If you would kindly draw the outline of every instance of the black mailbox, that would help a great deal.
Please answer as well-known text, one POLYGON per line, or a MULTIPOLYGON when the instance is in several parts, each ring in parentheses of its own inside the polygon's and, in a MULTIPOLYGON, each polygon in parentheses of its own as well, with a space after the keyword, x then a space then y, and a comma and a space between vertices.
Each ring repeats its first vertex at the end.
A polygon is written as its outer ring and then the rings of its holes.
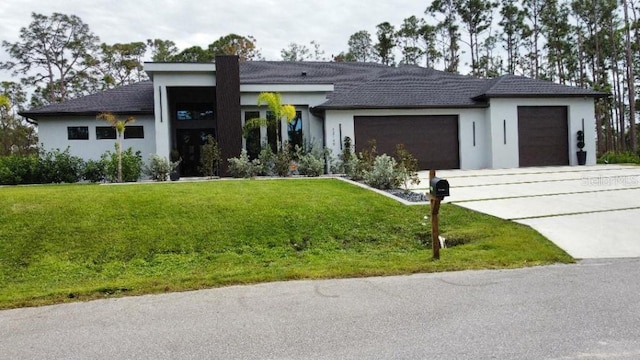
POLYGON ((430 180, 430 194, 439 198, 442 198, 446 196, 450 196, 449 185, 448 181, 447 180, 436 177, 435 177, 430 180))

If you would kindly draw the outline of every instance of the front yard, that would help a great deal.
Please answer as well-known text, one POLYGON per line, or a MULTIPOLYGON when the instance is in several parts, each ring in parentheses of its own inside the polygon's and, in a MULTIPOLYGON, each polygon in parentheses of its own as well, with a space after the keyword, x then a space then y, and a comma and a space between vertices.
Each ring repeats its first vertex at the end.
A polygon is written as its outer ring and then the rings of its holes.
POLYGON ((442 235, 461 245, 441 250, 441 260, 431 261, 431 247, 423 243, 430 234, 429 221, 422 218, 429 213, 428 206, 406 206, 380 195, 335 179, 280 179, 112 185, 57 185, 0 187, 0 308, 40 305, 129 294, 133 295, 282 280, 385 275, 486 268, 508 268, 574 261, 568 255, 530 228, 466 210, 449 204, 443 204, 440 213, 442 235))

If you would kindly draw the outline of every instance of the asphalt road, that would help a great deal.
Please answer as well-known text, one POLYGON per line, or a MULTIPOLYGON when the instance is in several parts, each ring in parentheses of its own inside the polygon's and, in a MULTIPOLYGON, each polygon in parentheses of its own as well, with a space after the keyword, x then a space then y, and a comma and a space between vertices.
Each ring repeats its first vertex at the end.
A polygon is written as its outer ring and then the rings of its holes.
POLYGON ((640 259, 587 260, 575 265, 562 265, 503 271, 473 271, 380 278, 284 282, 151 296, 122 298, 44 307, 0 311, 0 358, 7 359, 561 359, 640 359, 640 259))

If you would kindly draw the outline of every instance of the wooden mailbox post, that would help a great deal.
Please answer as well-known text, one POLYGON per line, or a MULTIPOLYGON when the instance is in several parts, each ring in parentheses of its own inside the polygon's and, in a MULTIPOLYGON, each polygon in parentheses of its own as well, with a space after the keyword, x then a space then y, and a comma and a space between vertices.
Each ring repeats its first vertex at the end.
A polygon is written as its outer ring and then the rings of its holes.
POLYGON ((430 200, 431 216, 431 232, 433 255, 433 259, 439 259, 440 242, 439 239, 439 222, 438 217, 440 205, 442 200, 445 196, 449 196, 449 185, 446 180, 437 178, 435 170, 430 170, 429 175, 429 183, 430 189, 427 195, 430 200))

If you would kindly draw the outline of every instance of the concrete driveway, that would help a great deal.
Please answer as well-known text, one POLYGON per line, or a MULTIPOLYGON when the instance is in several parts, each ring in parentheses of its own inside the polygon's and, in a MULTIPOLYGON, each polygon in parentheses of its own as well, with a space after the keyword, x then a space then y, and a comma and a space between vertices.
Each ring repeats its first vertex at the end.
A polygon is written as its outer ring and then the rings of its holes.
MULTIPOLYGON (((640 257, 640 167, 617 165, 597 165, 582 167, 552 167, 482 170, 454 170, 438 171, 437 176, 449 180, 452 195, 444 201, 473 210, 531 226, 577 259, 640 257)), ((428 172, 421 172, 422 182, 417 190, 424 191, 428 186, 428 172)))

